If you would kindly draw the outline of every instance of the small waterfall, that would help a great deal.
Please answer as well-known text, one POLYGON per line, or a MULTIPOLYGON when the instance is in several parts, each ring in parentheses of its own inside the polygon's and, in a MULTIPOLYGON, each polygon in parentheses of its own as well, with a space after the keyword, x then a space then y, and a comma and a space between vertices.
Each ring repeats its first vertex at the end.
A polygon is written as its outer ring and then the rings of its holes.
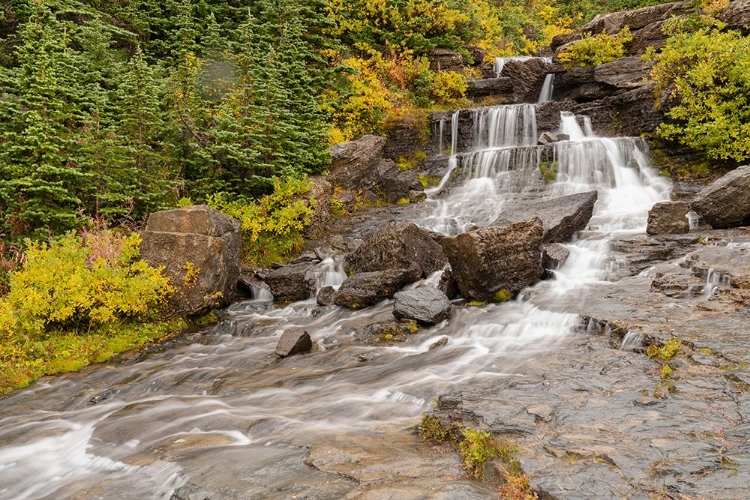
POLYGON ((272 301, 273 297, 269 289, 266 284, 260 285, 251 284, 250 287, 251 297, 253 300, 266 301, 272 301))
POLYGON ((445 119, 443 118, 442 117, 439 123, 439 132, 438 136, 439 138, 439 142, 438 153, 442 155, 443 153, 444 155, 444 147, 443 140, 445 124, 445 119))
POLYGON ((499 106, 479 109, 474 111, 475 136, 477 140, 477 150, 505 147, 535 146, 538 138, 537 134, 535 106, 531 104, 519 104, 515 105, 499 106))
POLYGON ((632 332, 628 331, 624 337, 620 347, 621 351, 622 350, 628 351, 637 349, 642 347, 642 342, 640 334, 636 332, 632 332))
MULTIPOLYGON (((426 190, 425 193, 429 196, 439 193, 444 188, 446 183, 449 181, 453 171, 458 166, 457 153, 459 117, 459 112, 458 110, 453 113, 451 120, 451 152, 448 163, 448 169, 436 187, 426 190)), ((441 120, 440 125, 441 133, 440 131, 441 150, 442 148, 442 140, 444 124, 443 120, 441 120)))
POLYGON ((496 77, 499 78, 506 63, 510 61, 525 61, 533 58, 530 56, 512 56, 510 57, 496 57, 494 66, 496 77))
POLYGON ((554 89, 554 73, 550 73, 546 75, 537 103, 543 103, 552 100, 552 96, 554 89))
POLYGON ((336 289, 340 286, 347 277, 340 262, 336 262, 333 258, 329 257, 321 261, 314 271, 313 271, 316 277, 316 291, 326 286, 331 286, 336 289))

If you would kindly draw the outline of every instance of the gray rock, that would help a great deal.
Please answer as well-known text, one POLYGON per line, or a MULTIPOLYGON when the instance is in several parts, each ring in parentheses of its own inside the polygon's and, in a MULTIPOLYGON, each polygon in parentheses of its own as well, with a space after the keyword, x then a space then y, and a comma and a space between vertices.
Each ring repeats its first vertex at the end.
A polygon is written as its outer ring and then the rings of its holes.
POLYGON ((229 304, 234 297, 240 272, 241 237, 239 221, 204 205, 152 213, 142 234, 141 256, 146 262, 155 267, 164 266, 164 275, 169 277, 178 289, 171 302, 177 312, 188 315, 199 315, 211 309, 229 304))
POLYGON ((627 53, 637 56, 643 55, 649 47, 659 50, 665 47, 667 38, 664 33, 664 28, 666 21, 657 21, 646 26, 632 33, 632 40, 624 45, 627 53))
POLYGON ((750 164, 738 168, 728 173, 700 192, 694 197, 691 203, 691 208, 715 229, 740 226, 750 221, 750 164))
POLYGON ((547 132, 543 132, 540 136, 538 140, 538 144, 542 145, 546 145, 562 141, 570 140, 570 136, 566 134, 560 133, 547 132))
POLYGON ((568 241, 579 231, 585 228, 591 218, 598 195, 597 190, 549 199, 534 199, 509 202, 504 206, 501 214, 492 224, 493 226, 526 220, 532 217, 539 217, 543 224, 543 241, 547 243, 564 242, 568 241))
POLYGON ((315 264, 302 262, 304 263, 290 264, 277 269, 273 270, 266 275, 265 279, 276 302, 287 302, 308 299, 315 289, 316 280, 314 275, 311 271, 315 264))
POLYGON ((444 239, 442 243, 460 290, 465 298, 480 300, 494 300, 497 293, 504 289, 515 294, 525 287, 536 283, 542 277, 541 256, 541 248, 543 229, 541 218, 535 217, 528 220, 510 224, 479 229, 444 239))
POLYGON ((668 20, 673 16, 679 16, 690 13, 691 6, 691 2, 688 1, 684 2, 675 2, 646 7, 639 9, 597 15, 594 19, 581 28, 581 32, 590 32, 594 35, 605 31, 610 34, 618 33, 623 27, 627 25, 631 31, 636 31, 656 22, 668 20))
POLYGON ((598 100, 612 95, 617 89, 616 87, 596 80, 595 75, 595 68, 591 67, 578 67, 556 74, 554 85, 554 95, 557 100, 571 99, 577 102, 586 102, 598 100))
POLYGON ((316 299, 317 304, 321 306, 329 306, 334 304, 334 298, 336 291, 332 286, 325 286, 320 289, 317 294, 316 299))
POLYGON ((334 304, 352 309, 360 309, 391 297, 404 286, 419 279, 419 268, 415 265, 406 269, 395 269, 371 272, 363 272, 347 278, 336 292, 334 296, 334 304))
POLYGON ((426 286, 414 289, 398 292, 394 296, 394 306, 393 313, 396 318, 401 319, 413 319, 420 323, 431 324, 438 323, 448 318, 450 315, 452 308, 450 301, 444 293, 436 288, 426 286))
POLYGON ((346 256, 343 263, 347 273, 356 273, 409 268, 412 264, 416 265, 418 274, 415 279, 423 278, 445 266, 446 258, 440 245, 433 240, 430 233, 409 222, 392 222, 372 235, 355 251, 346 256))
POLYGON ((510 78, 512 84, 514 97, 516 102, 537 102, 542 87, 550 65, 541 58, 530 58, 528 59, 512 59, 506 62, 502 70, 501 76, 510 78))
POLYGON ((288 330, 283 333, 276 347, 275 354, 280 357, 283 358, 297 354, 309 353, 312 348, 312 342, 310 336, 307 331, 302 331, 288 330))
POLYGON ((468 86, 466 94, 468 98, 478 101, 489 96, 497 96, 504 97, 510 100, 513 98, 513 85, 511 79, 506 77, 492 78, 472 79, 468 80, 468 86))
POLYGON ((604 83, 618 88, 631 89, 641 87, 649 83, 650 71, 653 63, 643 61, 641 57, 637 56, 633 56, 619 59, 605 64, 597 66, 594 71, 594 80, 600 83, 604 83))
POLYGON ((660 106, 654 106, 653 84, 620 93, 592 102, 583 103, 568 109, 576 115, 588 115, 591 119, 593 128, 599 134, 611 136, 611 135, 638 136, 644 133, 653 132, 663 120, 663 112, 660 106))
POLYGON ((391 203, 396 203, 404 199, 412 201, 419 201, 416 199, 412 200, 413 197, 419 198, 419 195, 413 193, 421 193, 423 197, 424 189, 415 170, 402 170, 398 168, 392 160, 381 160, 376 169, 376 178, 375 182, 382 194, 391 203))
POLYGON ((313 201, 314 211, 309 223, 304 230, 304 234, 306 238, 310 239, 322 233, 332 218, 331 209, 331 198, 333 194, 333 186, 324 178, 320 176, 311 176, 309 179, 311 183, 311 189, 306 193, 298 197, 304 199, 309 207, 311 199, 313 201))
POLYGON ((750 29, 750 0, 736 0, 729 3, 729 4, 718 16, 719 20, 726 23, 730 29, 738 29, 746 35, 750 29))
POLYGON ((332 146, 332 162, 328 179, 333 185, 348 189, 355 190, 360 188, 363 181, 370 176, 372 171, 382 159, 385 141, 381 136, 367 135, 355 141, 350 141, 332 146))
POLYGON ((430 69, 433 71, 462 71, 464 66, 463 56, 457 52, 446 49, 438 48, 431 51, 428 56, 428 59, 430 63, 430 69))
POLYGON ((687 214, 690 210, 690 204, 684 201, 669 201, 665 202, 656 203, 649 212, 648 217, 647 233, 651 235, 666 234, 681 234, 688 233, 690 228, 687 214))
POLYGON ((542 265, 545 270, 555 270, 560 268, 566 261, 570 255, 570 251, 562 245, 555 243, 543 245, 542 260, 542 265))

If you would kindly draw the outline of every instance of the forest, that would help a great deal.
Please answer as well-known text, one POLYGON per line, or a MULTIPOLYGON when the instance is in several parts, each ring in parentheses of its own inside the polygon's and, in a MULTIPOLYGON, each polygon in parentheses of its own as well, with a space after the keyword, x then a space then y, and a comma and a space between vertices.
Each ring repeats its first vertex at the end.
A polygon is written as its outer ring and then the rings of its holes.
MULTIPOLYGON (((39 373, 73 369, 162 335, 166 329, 161 308, 171 286, 137 259, 137 230, 152 211, 205 202, 241 219, 253 245, 264 233, 266 245, 277 245, 274 259, 299 248, 301 224, 308 210, 289 201, 306 190, 305 176, 327 172, 331 145, 369 134, 382 134, 395 119, 465 106, 466 81, 477 74, 431 70, 427 57, 434 48, 452 49, 470 59, 480 53, 488 64, 497 56, 538 54, 555 36, 572 32, 600 13, 664 3, 651 0, 251 0, 3 0, 0 4, 0 295, 0 362, 14 369, 3 387, 23 385, 39 373), (48 363, 56 349, 85 351, 76 362, 48 363), (101 299, 104 288, 120 290, 109 303, 101 299), (99 341, 77 334, 101 332, 99 341)), ((682 100, 660 132, 664 137, 679 140, 709 158, 742 161, 750 157, 750 108, 747 104, 750 49, 747 36, 732 32, 714 36, 721 27, 699 23, 672 27, 674 34, 663 54, 651 54, 656 63, 654 76, 664 91, 678 93, 682 100), (705 118, 704 102, 715 102, 710 119, 705 118), (713 49, 704 51, 708 37, 713 49)), ((708 11, 727 2, 694 2, 708 11)))

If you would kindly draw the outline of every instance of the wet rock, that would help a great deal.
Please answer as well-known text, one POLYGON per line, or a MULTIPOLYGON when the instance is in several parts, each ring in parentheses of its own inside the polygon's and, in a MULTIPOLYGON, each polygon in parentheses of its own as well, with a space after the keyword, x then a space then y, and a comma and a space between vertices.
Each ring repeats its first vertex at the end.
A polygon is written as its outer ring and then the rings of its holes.
POLYGON ((681 234, 688 233, 690 228, 687 214, 690 210, 690 206, 687 202, 681 201, 669 201, 656 203, 649 212, 648 217, 647 233, 651 235, 666 234, 681 234))
POLYGON ((541 219, 535 217, 525 221, 479 229, 444 239, 442 243, 460 290, 465 298, 480 300, 493 300, 496 294, 504 290, 515 294, 525 287, 537 282, 542 277, 541 256, 541 248, 543 228, 541 219))
POLYGON ((637 137, 644 133, 653 132, 663 120, 663 112, 660 106, 654 106, 653 84, 628 91, 592 102, 583 103, 569 109, 577 115, 585 115, 590 117, 595 132, 604 135, 623 135, 637 137))
POLYGON ((331 198, 333 194, 333 187, 327 180, 320 176, 311 176, 309 179, 311 186, 310 190, 299 197, 304 200, 308 206, 313 205, 314 212, 309 218, 309 223, 304 230, 304 236, 309 239, 317 235, 322 233, 332 218, 331 209, 331 198))
POLYGON ((594 80, 598 82, 610 85, 617 88, 631 89, 641 87, 649 83, 650 71, 653 63, 643 61, 640 56, 633 56, 619 59, 605 64, 597 66, 594 71, 594 80))
MULTIPOLYGON (((437 288, 441 291, 450 299, 455 299, 459 292, 457 283, 453 274, 450 269, 444 269, 439 282, 437 288)), ((442 238, 439 240, 442 241, 442 238)))
POLYGON ((526 220, 532 217, 539 217, 543 224, 543 242, 548 243, 556 243, 569 241, 577 231, 584 229, 588 223, 593 213, 593 208, 598 196, 597 190, 549 199, 533 199, 508 202, 504 207, 500 217, 493 222, 492 226, 526 220))
POLYGON ((543 245, 542 260, 542 265, 545 270, 555 270, 560 268, 566 261, 570 255, 570 251, 562 245, 555 243, 543 245))
POLYGON ((334 186, 338 186, 344 189, 355 190, 359 189, 363 182, 367 178, 382 159, 385 141, 381 136, 367 135, 355 141, 350 141, 332 146, 332 162, 328 179, 334 186))
POLYGON ((307 331, 300 331, 288 330, 283 333, 275 349, 275 354, 281 358, 283 358, 294 355, 308 353, 312 348, 312 342, 310 336, 307 331))
POLYGON ((431 51, 428 55, 428 59, 430 63, 430 69, 433 71, 462 71, 464 66, 463 56, 457 52, 446 49, 438 48, 431 51))
POLYGON ((419 268, 415 265, 406 269, 394 269, 370 272, 363 272, 347 278, 334 295, 334 304, 356 310, 371 305, 391 297, 404 286, 419 279, 419 268))
POLYGON ((450 317, 452 306, 450 301, 444 293, 436 288, 425 286, 418 288, 399 292, 394 295, 394 306, 393 313, 396 318, 401 319, 413 319, 420 323, 429 324, 433 324, 438 323, 450 317))
POLYGON ((542 58, 530 58, 528 59, 510 59, 504 64, 501 75, 510 79, 512 83, 513 93, 516 102, 537 102, 541 90, 550 65, 542 58))
POLYGON ((472 79, 468 80, 467 97, 477 102, 487 97, 503 97, 510 101, 513 99, 513 85, 511 79, 506 77, 492 78, 472 79))
POLYGON ((372 235, 355 251, 346 256, 343 263, 347 273, 356 273, 408 268, 416 264, 417 274, 415 280, 426 277, 432 273, 445 267, 446 259, 441 246, 433 240, 430 233, 409 222, 392 222, 372 235))
POLYGON ((540 135, 538 140, 538 144, 542 145, 546 145, 562 141, 566 141, 570 139, 570 136, 566 134, 560 133, 545 132, 540 135))
POLYGON ((376 174, 375 184, 389 203, 396 203, 402 200, 419 201, 420 196, 424 197, 424 189, 415 170, 402 170, 398 168, 392 160, 381 160, 375 170, 376 174))
POLYGON ((317 304, 321 306, 329 306, 334 304, 334 298, 336 291, 332 286, 327 286, 320 288, 317 294, 316 299, 317 304))
POLYGON ((691 202, 691 208, 698 214, 703 217, 704 221, 715 229, 739 226, 750 222, 750 164, 731 171, 697 194, 691 202))
POLYGON ((286 265, 278 269, 273 270, 267 274, 265 279, 276 302, 287 302, 308 299, 315 289, 316 280, 314 274, 311 272, 314 266, 312 263, 302 263, 286 265))
POLYGON ((403 342, 406 338, 406 336, 417 333, 419 329, 416 322, 412 320, 406 321, 387 321, 368 324, 355 333, 355 337, 362 339, 368 344, 386 342, 403 342))
POLYGON ((212 308, 224 306, 232 302, 240 272, 240 261, 241 245, 239 221, 204 205, 152 213, 149 218, 145 229, 142 233, 141 256, 146 262, 155 267, 164 266, 164 273, 179 290, 170 302, 178 312, 189 315, 199 315, 212 308))

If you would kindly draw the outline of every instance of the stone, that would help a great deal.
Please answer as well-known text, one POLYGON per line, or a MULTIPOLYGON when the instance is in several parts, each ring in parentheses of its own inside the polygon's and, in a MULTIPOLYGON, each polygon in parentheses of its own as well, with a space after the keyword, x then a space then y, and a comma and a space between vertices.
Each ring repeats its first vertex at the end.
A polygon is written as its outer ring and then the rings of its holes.
POLYGON ((570 251, 562 245, 557 243, 543 245, 542 258, 542 265, 545 270, 557 270, 564 264, 570 255, 570 251))
POLYGON ((417 267, 417 279, 424 278, 445 267, 446 259, 441 246, 433 240, 430 233, 409 222, 390 222, 389 224, 370 236, 353 252, 345 256, 343 264, 348 273, 357 273, 399 269, 406 269, 413 265, 417 267))
POLYGON ((424 193, 424 188, 421 183, 416 170, 402 170, 398 168, 392 160, 381 160, 376 169, 376 185, 389 203, 397 203, 403 200, 416 201, 419 197, 419 193, 424 193))
POLYGON ((553 52, 557 53, 560 48, 571 43, 581 40, 582 36, 580 31, 575 31, 577 32, 568 33, 555 36, 550 43, 550 48, 553 52))
POLYGON ((486 50, 482 48, 476 46, 467 47, 470 53, 473 60, 473 66, 481 66, 486 56, 486 50))
POLYGON ((692 2, 686 1, 684 2, 675 2, 646 7, 639 9, 597 15, 594 19, 581 28, 581 32, 590 32, 594 35, 605 31, 610 34, 618 33, 626 24, 632 32, 639 30, 653 23, 667 20, 674 16, 679 16, 691 13, 690 12, 692 2))
POLYGON ((332 219, 331 208, 331 198, 333 194, 333 186, 324 178, 320 176, 311 176, 309 179, 311 186, 309 191, 298 197, 304 200, 309 207, 312 199, 314 213, 309 218, 309 224, 305 227, 304 232, 305 238, 312 239, 317 235, 321 234, 332 219))
POLYGON ((613 86, 596 80, 595 75, 595 68, 591 67, 576 67, 560 73, 556 73, 554 84, 554 91, 555 99, 561 100, 570 99, 579 102, 586 102, 598 100, 612 95, 617 89, 613 86))
POLYGON ((594 80, 617 88, 626 89, 631 89, 641 87, 649 83, 650 77, 650 73, 653 63, 643 61, 641 57, 637 56, 623 58, 597 66, 594 70, 594 80))
POLYGON ((486 301, 494 300, 496 295, 503 290, 516 294, 522 289, 539 281, 543 272, 541 265, 541 249, 543 230, 542 220, 536 217, 524 221, 479 229, 443 239, 442 244, 461 292, 465 298, 486 301))
POLYGON ((492 224, 493 226, 526 220, 532 217, 539 217, 543 224, 543 242, 547 243, 564 242, 568 241, 579 231, 584 229, 591 218, 598 195, 597 191, 584 192, 550 199, 535 199, 512 201, 507 202, 498 218, 492 224))
POLYGON ((538 145, 546 145, 562 141, 570 140, 570 136, 566 134, 560 133, 547 132, 543 132, 540 136, 538 140, 538 145))
POLYGON ((316 298, 316 301, 319 306, 329 306, 334 304, 334 298, 336 291, 332 286, 326 286, 321 288, 318 291, 316 298))
POLYGON ((433 71, 455 71, 459 72, 463 70, 464 65, 463 56, 457 52, 446 49, 438 48, 431 51, 428 55, 428 59, 430 63, 430 69, 433 71))
POLYGON ((381 136, 367 135, 357 140, 338 144, 332 147, 332 162, 328 179, 333 185, 344 189, 355 190, 359 189, 365 179, 371 175, 372 170, 376 168, 383 156, 385 141, 381 136))
POLYGON ((540 92, 549 69, 549 64, 542 58, 535 57, 526 59, 511 59, 504 63, 501 76, 510 78, 512 84, 514 99, 517 102, 536 103, 539 97, 540 92))
POLYGON ((649 212, 648 217, 647 234, 653 235, 666 234, 681 234, 688 233, 690 229, 689 221, 686 214, 690 211, 690 206, 688 202, 682 201, 667 201, 655 204, 649 212))
POLYGON ((389 341, 400 342, 406 340, 406 336, 416 333, 419 329, 416 322, 412 320, 406 321, 388 321, 372 323, 366 325, 362 328, 354 333, 355 338, 360 339, 369 344, 389 341))
POLYGON ((594 131, 599 134, 609 136, 613 135, 637 137, 645 133, 653 132, 663 120, 664 116, 661 107, 654 104, 654 96, 653 83, 645 86, 614 95, 592 102, 581 103, 568 110, 577 115, 585 115, 590 117, 594 131))
POLYGON ((383 152, 384 157, 392 160, 397 161, 401 158, 414 158, 418 156, 423 156, 428 157, 439 153, 435 141, 428 142, 429 134, 427 128, 429 124, 426 124, 423 117, 418 117, 410 115, 399 119, 394 119, 390 121, 386 133, 386 140, 383 152))
POLYGON ((265 280, 270 289, 275 301, 284 303, 288 302, 308 299, 315 289, 316 284, 316 280, 312 270, 315 264, 302 262, 304 263, 290 264, 271 271, 266 275, 265 280))
POLYGON ((312 347, 312 343, 311 338, 307 331, 287 330, 282 335, 276 347, 275 354, 281 358, 283 358, 297 354, 303 354, 311 351, 312 347))
POLYGON ((428 286, 424 286, 415 289, 398 292, 394 295, 394 304, 393 315, 399 319, 412 319, 424 324, 435 324, 449 318, 452 310, 452 305, 446 294, 436 288, 428 286))
POLYGON ((698 215, 702 216, 704 221, 715 229, 739 226, 750 222, 750 165, 739 167, 720 178, 697 194, 691 202, 691 207, 698 215))
POLYGON ((727 24, 727 28, 738 30, 747 35, 750 30, 750 0, 736 0, 729 3, 729 4, 718 16, 719 20, 727 24))
POLYGON ((636 56, 641 56, 651 47, 658 50, 663 49, 666 45, 667 38, 664 33, 665 21, 659 21, 650 24, 632 34, 632 40, 624 45, 628 54, 636 56))
POLYGON ((504 77, 494 77, 490 78, 472 79, 468 80, 468 85, 466 93, 467 97, 475 101, 479 101, 487 97, 503 97, 509 100, 513 100, 513 84, 510 78, 504 77))
MULTIPOLYGON (((457 283, 450 269, 444 269, 438 284, 437 288, 445 294, 451 300, 457 297, 459 292, 457 283)), ((439 240, 442 241, 442 238, 439 240)))
POLYGON ((142 233, 141 256, 151 266, 164 268, 164 275, 169 277, 178 290, 171 300, 171 304, 178 313, 191 316, 202 314, 213 308, 226 306, 233 300, 240 272, 241 238, 239 221, 205 205, 200 205, 153 213, 149 218, 145 229, 142 233))
POLYGON ((393 269, 370 272, 363 272, 347 278, 336 292, 334 296, 334 304, 356 310, 390 298, 404 286, 419 279, 419 268, 414 265, 409 268, 403 269, 393 269))

